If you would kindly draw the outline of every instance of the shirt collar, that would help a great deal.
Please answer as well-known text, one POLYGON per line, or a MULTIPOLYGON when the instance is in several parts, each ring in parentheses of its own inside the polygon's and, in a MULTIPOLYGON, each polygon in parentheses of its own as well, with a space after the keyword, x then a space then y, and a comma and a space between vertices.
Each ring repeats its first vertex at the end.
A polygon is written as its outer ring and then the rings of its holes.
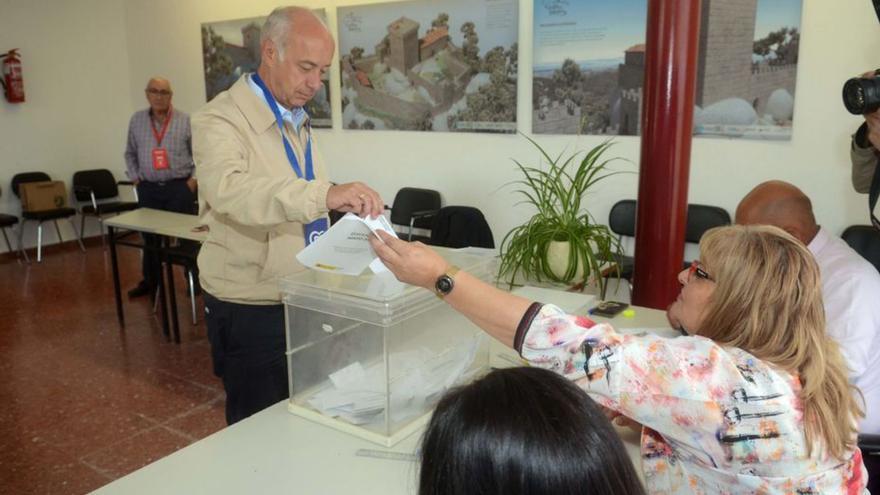
MULTIPOLYGON (((302 107, 295 107, 291 110, 286 108, 278 103, 273 97, 273 101, 282 116, 282 120, 291 124, 298 134, 308 117, 308 115, 302 107)), ((246 79, 249 87, 260 99, 262 102, 264 99, 264 94, 260 88, 253 79, 252 74, 248 74, 246 79)))

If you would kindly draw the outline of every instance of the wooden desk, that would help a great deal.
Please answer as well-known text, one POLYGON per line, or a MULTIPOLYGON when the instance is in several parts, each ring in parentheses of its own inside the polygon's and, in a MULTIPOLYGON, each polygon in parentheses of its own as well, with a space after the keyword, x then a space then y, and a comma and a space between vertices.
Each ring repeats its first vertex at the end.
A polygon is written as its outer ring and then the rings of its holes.
POLYGON ((161 264, 165 264, 166 276, 160 274, 158 281, 160 308, 160 316, 164 335, 171 340, 172 333, 175 342, 180 343, 179 324, 173 278, 173 268, 167 260, 168 254, 173 252, 169 239, 176 238, 202 242, 207 238, 207 232, 195 229, 200 226, 198 216, 145 208, 140 208, 105 220, 104 224, 108 229, 108 234, 114 285, 114 292, 119 325, 124 328, 124 316, 120 286, 116 245, 124 245, 147 250, 152 249, 143 243, 127 241, 123 239, 134 232, 153 234, 160 237, 160 245, 157 250, 161 264), (168 307, 169 303, 171 315, 171 331, 169 331, 168 307), (117 233, 116 229, 125 229, 126 233, 117 233))
MULTIPOLYGON (((368 441, 312 422, 288 412, 285 400, 263 411, 111 483, 94 492, 101 495, 176 494, 238 494, 287 493, 333 495, 396 495, 415 494, 417 487, 418 463, 413 461, 385 459, 356 455, 360 448, 374 451, 416 454, 422 431, 415 433, 388 450, 368 441)), ((622 332, 634 332, 646 329, 662 334, 677 335, 672 329, 662 327, 667 326, 664 312, 646 308, 635 308, 637 317, 629 319, 618 317, 610 321, 622 332)), ((628 429, 617 429, 635 466, 640 474, 639 434, 628 429)), ((566 304, 578 302, 567 298, 566 304)))

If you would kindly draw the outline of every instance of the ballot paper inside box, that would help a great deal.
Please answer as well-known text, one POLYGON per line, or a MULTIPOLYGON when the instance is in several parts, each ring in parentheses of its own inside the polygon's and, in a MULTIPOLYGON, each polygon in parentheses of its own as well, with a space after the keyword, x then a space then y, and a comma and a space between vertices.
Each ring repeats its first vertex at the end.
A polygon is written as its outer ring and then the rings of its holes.
MULTIPOLYGON (((309 270, 283 280, 281 284, 286 313, 288 367, 289 371, 289 410, 293 413, 385 446, 391 446, 425 425, 438 399, 450 388, 468 382, 487 371, 489 360, 489 337, 428 290, 400 283, 389 273, 348 276, 309 270)), ((448 261, 487 281, 494 276, 494 253, 436 248, 448 261)))

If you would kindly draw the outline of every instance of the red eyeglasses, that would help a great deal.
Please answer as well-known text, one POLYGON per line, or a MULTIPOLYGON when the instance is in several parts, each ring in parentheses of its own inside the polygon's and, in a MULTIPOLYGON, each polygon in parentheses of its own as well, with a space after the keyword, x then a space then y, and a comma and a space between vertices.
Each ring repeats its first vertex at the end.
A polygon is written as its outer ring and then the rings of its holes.
POLYGON ((714 282, 714 279, 703 269, 701 264, 699 260, 693 260, 689 268, 688 273, 688 282, 690 282, 695 275, 698 278, 714 282))

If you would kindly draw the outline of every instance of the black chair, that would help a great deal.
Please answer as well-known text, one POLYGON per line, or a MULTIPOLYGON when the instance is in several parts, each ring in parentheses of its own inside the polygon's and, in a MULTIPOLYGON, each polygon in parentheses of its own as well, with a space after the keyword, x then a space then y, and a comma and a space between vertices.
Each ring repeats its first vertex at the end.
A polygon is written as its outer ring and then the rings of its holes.
MULTIPOLYGON (((134 187, 134 183, 130 181, 116 181, 111 171, 106 169, 95 169, 75 172, 73 176, 73 189, 76 200, 81 203, 80 210, 81 217, 80 238, 84 237, 85 221, 87 216, 93 216, 98 220, 103 239, 103 218, 108 215, 113 215, 139 208, 137 201, 131 202, 120 201, 118 185, 125 185, 134 187)), ((137 193, 135 188, 135 197, 137 200, 137 193)))
POLYGON ((477 208, 466 206, 447 206, 441 208, 434 217, 431 227, 431 237, 428 244, 453 248, 473 247, 488 248, 495 249, 494 239, 490 228, 482 212, 477 208))
POLYGON ((440 193, 435 190, 405 187, 398 190, 391 208, 386 205, 385 209, 390 209, 390 223, 404 227, 405 231, 396 230, 399 236, 405 236, 408 241, 417 240, 428 242, 431 238, 427 236, 413 236, 413 230, 417 228, 422 229, 430 229, 433 218, 438 212, 441 206, 440 193))
MULTIPOLYGON (((198 280, 198 272, 197 259, 201 246, 200 242, 193 241, 182 239, 177 239, 177 246, 171 249, 167 255, 166 262, 174 265, 181 266, 184 270, 184 277, 187 284, 187 290, 190 300, 192 324, 195 326, 198 322, 196 303, 196 298, 201 292, 198 280)), ((157 312, 160 300, 158 296, 158 286, 154 298, 153 313, 157 312)))
MULTIPOLYGON (((635 237, 636 216, 637 204, 635 200, 621 200, 614 204, 609 214, 609 229, 618 236, 618 241, 622 243, 624 237, 635 237)), ((631 281, 634 267, 634 258, 626 255, 619 255, 613 260, 619 268, 621 278, 631 281)))
MULTIPOLYGON (((712 228, 731 224, 731 218, 729 214, 725 209, 715 206, 696 204, 688 204, 685 237, 685 242, 698 244, 705 232, 712 228)), ((687 268, 691 265, 690 261, 685 261, 682 267, 687 268)))
POLYGON ((844 241, 852 248, 870 262, 880 271, 880 233, 872 225, 854 225, 846 228, 841 236, 844 241))
MULTIPOLYGON (((77 231, 73 218, 76 214, 76 210, 69 207, 62 207, 53 209, 33 212, 29 211, 22 211, 22 223, 19 234, 19 245, 23 247, 23 237, 25 224, 29 221, 37 222, 37 263, 41 262, 42 234, 42 223, 50 220, 54 223, 59 242, 63 241, 60 229, 56 220, 65 218, 69 220, 73 229, 81 249, 85 252, 85 248, 77 231)), ((42 172, 27 172, 16 174, 12 179, 12 189, 16 196, 20 198, 19 186, 26 183, 51 181, 51 177, 47 174, 42 172)))
POLYGON ((880 493, 880 434, 860 434, 858 437, 858 446, 861 450, 865 466, 868 472, 868 483, 867 487, 870 493, 880 493))
MULTIPOLYGON (((0 230, 2 232, 9 254, 13 251, 7 235, 7 228, 12 229, 14 225, 18 224, 19 220, 17 216, 6 214, 0 214, 0 230)), ((31 263, 27 254, 22 248, 21 244, 19 244, 18 249, 16 253, 17 257, 23 256, 26 262, 31 263)))

